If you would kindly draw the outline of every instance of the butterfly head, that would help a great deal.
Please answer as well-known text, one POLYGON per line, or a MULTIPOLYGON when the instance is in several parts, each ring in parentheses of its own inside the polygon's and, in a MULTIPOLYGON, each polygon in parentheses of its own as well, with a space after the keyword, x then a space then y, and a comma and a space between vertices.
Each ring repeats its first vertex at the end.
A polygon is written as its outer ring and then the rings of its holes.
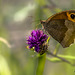
POLYGON ((75 12, 67 12, 68 20, 73 21, 71 22, 75 22, 75 12))

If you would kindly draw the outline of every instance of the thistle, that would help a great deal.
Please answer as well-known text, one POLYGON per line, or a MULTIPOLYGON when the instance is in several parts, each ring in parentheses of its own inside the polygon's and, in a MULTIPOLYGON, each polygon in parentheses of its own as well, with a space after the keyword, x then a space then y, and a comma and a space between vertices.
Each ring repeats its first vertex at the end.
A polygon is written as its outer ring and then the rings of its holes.
POLYGON ((44 34, 42 30, 33 30, 31 33, 31 37, 30 35, 27 39, 27 44, 28 44, 30 49, 33 48, 34 48, 34 49, 37 53, 44 54, 47 50, 48 46, 47 48, 47 43, 46 42, 48 38, 49 37, 45 34, 44 34))

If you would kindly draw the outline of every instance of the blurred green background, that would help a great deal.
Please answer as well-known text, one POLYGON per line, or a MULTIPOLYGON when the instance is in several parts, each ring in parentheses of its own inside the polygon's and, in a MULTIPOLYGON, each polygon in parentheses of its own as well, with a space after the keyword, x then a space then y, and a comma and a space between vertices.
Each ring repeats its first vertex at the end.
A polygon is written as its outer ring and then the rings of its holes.
MULTIPOLYGON (((40 18, 42 20, 46 20, 48 18, 52 15, 61 11, 68 10, 75 10, 75 0, 1 0, 0 3, 1 4, 0 7, 0 75, 36 75, 37 65, 38 67, 38 61, 39 61, 37 57, 37 53, 34 52, 27 49, 26 46, 27 46, 26 41, 26 36, 30 35, 30 33, 33 29, 40 28, 41 28, 40 22, 40 18)), ((51 62, 48 60, 46 60, 44 70, 43 75, 75 75, 75 66, 73 66, 67 63, 63 62, 51 62)), ((68 55, 75 56, 75 44, 74 44, 69 47, 65 49, 60 45, 58 48, 58 54, 61 54, 65 56, 68 55)), ((51 37, 50 43, 49 50, 53 52, 56 47, 56 45, 59 43, 52 38, 51 37)), ((68 59, 70 62, 75 63, 75 60, 69 59, 68 59)), ((50 58, 52 57, 50 56, 49 56, 50 58)))

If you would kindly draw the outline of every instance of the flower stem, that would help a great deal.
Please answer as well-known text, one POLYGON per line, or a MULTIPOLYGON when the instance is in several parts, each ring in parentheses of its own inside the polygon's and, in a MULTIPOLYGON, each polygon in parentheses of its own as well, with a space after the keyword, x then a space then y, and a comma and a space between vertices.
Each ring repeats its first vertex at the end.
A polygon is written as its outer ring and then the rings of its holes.
POLYGON ((38 57, 38 65, 36 73, 36 75, 43 75, 44 68, 46 59, 46 53, 42 55, 39 56, 41 57, 38 57))
MULTIPOLYGON (((52 56, 57 58, 60 59, 60 60, 65 62, 74 66, 74 64, 73 64, 69 61, 65 59, 64 58, 57 55, 52 54, 54 53, 48 52, 47 53, 47 54, 52 55, 52 56)), ((59 60, 58 59, 58 61, 59 61, 59 60)))

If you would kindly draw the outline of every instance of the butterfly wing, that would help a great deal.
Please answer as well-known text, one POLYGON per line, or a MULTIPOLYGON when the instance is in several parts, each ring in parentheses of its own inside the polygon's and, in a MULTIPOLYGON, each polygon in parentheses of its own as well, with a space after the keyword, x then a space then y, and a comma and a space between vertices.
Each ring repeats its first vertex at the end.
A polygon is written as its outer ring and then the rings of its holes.
MULTIPOLYGON (((52 16, 45 21, 41 21, 41 24, 43 24, 43 26, 46 31, 65 48, 65 47, 69 47, 74 42, 74 38, 75 38, 75 22, 72 22, 72 21, 68 20, 67 12, 70 12, 70 11, 64 11, 64 12, 59 13, 52 16)), ((72 12, 72 11, 71 11, 72 12)))
POLYGON ((65 20, 65 25, 68 29, 65 34, 65 36, 61 43, 63 47, 67 47, 71 45, 73 42, 74 44, 75 34, 75 22, 69 21, 70 20, 65 20))
POLYGON ((65 25, 65 20, 61 19, 62 20, 58 19, 55 19, 57 20, 53 20, 48 23, 44 25, 45 30, 56 40, 60 43, 61 43, 65 36, 66 30, 67 32, 67 27, 65 25))
POLYGON ((47 23, 48 24, 44 23, 44 25, 43 25, 45 30, 56 40, 65 48, 65 47, 69 47, 73 42, 74 44, 75 32, 75 23, 71 21, 62 19, 54 19, 56 20, 52 20, 47 23))

